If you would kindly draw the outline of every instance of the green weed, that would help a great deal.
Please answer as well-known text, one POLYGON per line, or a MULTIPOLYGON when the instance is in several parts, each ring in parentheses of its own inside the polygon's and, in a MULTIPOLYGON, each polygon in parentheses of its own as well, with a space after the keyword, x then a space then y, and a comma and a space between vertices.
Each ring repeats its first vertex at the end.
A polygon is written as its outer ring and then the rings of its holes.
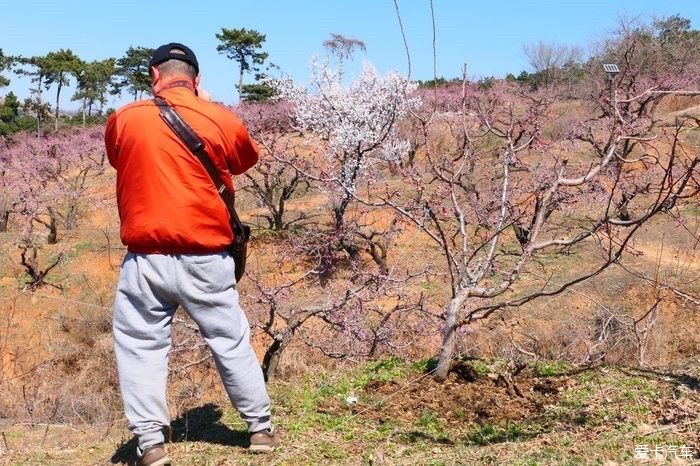
POLYGON ((514 423, 508 423, 504 425, 485 424, 481 426, 467 435, 468 440, 473 444, 478 445, 485 445, 510 441, 523 441, 536 434, 525 426, 514 423))
POLYGON ((333 460, 340 460, 344 459, 348 457, 348 453, 341 448, 336 442, 324 441, 320 441, 316 446, 318 453, 325 458, 333 460))
POLYGON ((417 284, 417 287, 423 290, 433 292, 438 291, 440 288, 439 284, 435 282, 431 281, 425 281, 417 284))
POLYGON ((467 361, 467 362, 474 370, 478 375, 486 375, 492 371, 491 367, 483 360, 476 359, 472 359, 467 361))
POLYGON ((426 358, 409 364, 409 368, 414 371, 420 373, 426 373, 436 367, 437 362, 437 358, 426 358))
POLYGON ((357 376, 356 380, 352 384, 354 387, 362 389, 370 382, 377 381, 386 383, 404 377, 406 373, 405 365, 400 358, 393 357, 380 361, 370 363, 363 368, 357 376))
POLYGON ((433 411, 429 410, 424 410, 418 420, 418 425, 425 429, 425 430, 434 431, 440 430, 440 422, 437 416, 433 411))
POLYGON ((551 361, 544 360, 540 361, 531 362, 530 367, 534 370, 535 374, 541 377, 549 377, 561 375, 566 373, 572 369, 571 365, 563 361, 559 361, 555 360, 551 361))

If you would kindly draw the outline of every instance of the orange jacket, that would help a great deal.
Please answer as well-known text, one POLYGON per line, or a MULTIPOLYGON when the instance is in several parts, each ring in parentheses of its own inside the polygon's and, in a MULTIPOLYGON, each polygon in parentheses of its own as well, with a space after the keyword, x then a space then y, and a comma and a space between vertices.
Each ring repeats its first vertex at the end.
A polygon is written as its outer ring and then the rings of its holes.
MULTIPOLYGON (((122 107, 108 118, 105 136, 106 148, 110 164, 117 170, 117 200, 121 223, 121 239, 130 252, 168 254, 191 253, 195 254, 222 251, 233 239, 227 210, 204 167, 160 117, 159 110, 152 100, 142 100, 122 107)), ((254 165, 258 157, 258 150, 240 119, 226 108, 197 98, 191 87, 172 87, 158 94, 173 106, 206 145, 206 150, 229 189, 233 189, 231 174, 241 174, 254 165)))

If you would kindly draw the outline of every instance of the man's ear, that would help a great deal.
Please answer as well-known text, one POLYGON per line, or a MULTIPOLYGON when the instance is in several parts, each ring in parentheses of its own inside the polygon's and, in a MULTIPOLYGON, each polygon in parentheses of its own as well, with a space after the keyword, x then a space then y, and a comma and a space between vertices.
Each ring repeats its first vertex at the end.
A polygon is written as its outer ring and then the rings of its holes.
POLYGON ((152 66, 149 71, 149 73, 151 77, 151 85, 155 87, 156 83, 160 80, 160 73, 158 69, 154 66, 152 66))
POLYGON ((201 76, 199 73, 194 79, 194 84, 195 88, 199 87, 199 85, 201 80, 201 76))

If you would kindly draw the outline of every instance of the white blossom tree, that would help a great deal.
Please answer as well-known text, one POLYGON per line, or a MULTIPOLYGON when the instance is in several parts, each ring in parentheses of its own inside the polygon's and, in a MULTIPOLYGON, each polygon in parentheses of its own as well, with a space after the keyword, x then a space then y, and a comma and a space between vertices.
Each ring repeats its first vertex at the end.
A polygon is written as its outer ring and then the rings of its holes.
MULTIPOLYGON (((364 62, 361 74, 348 85, 343 85, 338 78, 338 72, 329 66, 328 62, 311 61, 311 80, 309 88, 296 85, 290 80, 280 80, 275 83, 280 98, 290 101, 294 107, 295 124, 298 130, 314 140, 313 156, 299 156, 290 162, 309 179, 322 183, 330 200, 332 224, 329 234, 321 242, 325 251, 319 255, 332 257, 327 248, 338 245, 352 256, 360 249, 355 242, 369 242, 368 249, 377 251, 386 245, 380 245, 382 234, 372 227, 368 230, 361 219, 355 218, 348 225, 348 209, 353 203, 359 188, 364 185, 371 185, 387 162, 397 161, 410 151, 409 143, 398 136, 397 123, 419 105, 419 98, 409 96, 416 86, 397 71, 381 76, 369 62, 364 62)), ((333 268, 332 259, 323 267, 333 268)), ((381 257, 373 253, 373 258, 381 257)))

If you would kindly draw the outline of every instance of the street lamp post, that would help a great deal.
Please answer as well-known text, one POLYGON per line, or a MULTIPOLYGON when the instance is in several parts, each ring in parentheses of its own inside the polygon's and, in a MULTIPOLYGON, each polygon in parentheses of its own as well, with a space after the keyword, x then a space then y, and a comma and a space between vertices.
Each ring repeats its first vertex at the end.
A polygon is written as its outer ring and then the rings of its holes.
POLYGON ((603 69, 607 74, 609 85, 610 94, 611 114, 612 117, 615 118, 616 112, 616 100, 615 83, 615 79, 616 75, 620 73, 619 67, 615 64, 603 64, 603 69))

